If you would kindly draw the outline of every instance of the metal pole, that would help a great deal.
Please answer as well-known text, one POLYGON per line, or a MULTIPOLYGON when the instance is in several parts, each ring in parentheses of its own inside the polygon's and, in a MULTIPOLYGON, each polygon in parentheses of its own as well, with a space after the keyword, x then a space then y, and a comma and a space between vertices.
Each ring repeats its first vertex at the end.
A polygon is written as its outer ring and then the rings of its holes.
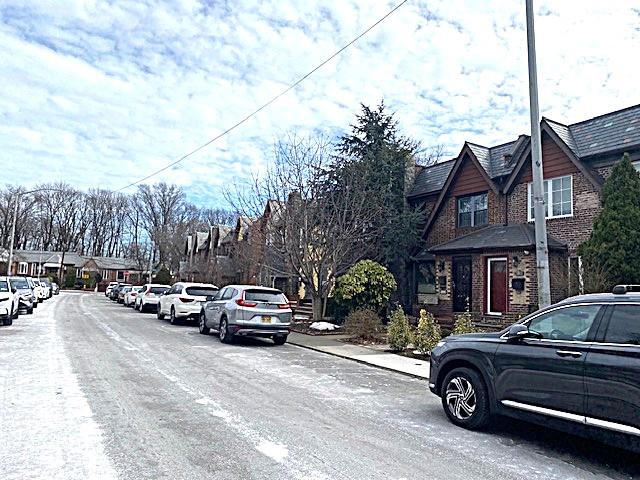
POLYGON ((14 241, 18 210, 19 203, 20 197, 20 193, 15 194, 15 203, 13 219, 11 232, 9 252, 7 268, 7 276, 11 275, 11 269, 13 258, 14 241))
POLYGON ((151 245, 151 249, 149 263, 148 282, 150 285, 152 282, 152 275, 153 263, 154 249, 154 245, 152 240, 151 245))
POLYGON ((533 181, 533 201, 535 220, 536 261, 538 288, 538 299, 539 309, 551 305, 549 265, 546 222, 546 198, 544 198, 543 170, 541 150, 540 115, 539 110, 537 76, 534 22, 533 0, 526 0, 526 10, 528 59, 531 129, 531 154, 533 181))

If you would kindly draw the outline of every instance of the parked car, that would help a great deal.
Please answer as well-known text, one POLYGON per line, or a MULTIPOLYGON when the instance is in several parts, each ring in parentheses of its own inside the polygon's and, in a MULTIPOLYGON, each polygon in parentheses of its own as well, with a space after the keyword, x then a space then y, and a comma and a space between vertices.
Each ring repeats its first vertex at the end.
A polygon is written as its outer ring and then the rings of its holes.
POLYGON ((105 291, 105 296, 109 298, 112 291, 118 284, 118 282, 110 282, 106 288, 105 291))
POLYGON ((112 290, 110 294, 110 299, 114 301, 118 301, 119 297, 119 294, 122 289, 127 286, 131 286, 130 284, 126 283, 118 283, 118 285, 112 289, 112 290))
POLYGON ((52 298, 53 294, 52 284, 51 283, 48 278, 41 278, 40 281, 43 286, 44 286, 46 294, 46 299, 52 298))
POLYGON ((26 277, 10 277, 9 279, 11 286, 16 288, 19 296, 19 309, 29 314, 33 314, 34 304, 35 302, 37 305, 37 300, 32 289, 27 281, 26 277))
POLYGON ((36 282, 32 277, 25 277, 29 285, 33 292, 36 299, 36 301, 34 304, 34 308, 37 308, 38 304, 42 302, 43 300, 43 295, 42 288, 36 282))
POLYGON ((124 304, 124 299, 126 294, 132 290, 133 286, 131 285, 125 285, 118 289, 118 291, 117 304, 124 304))
POLYGON ((171 288, 169 285, 153 284, 144 285, 143 290, 137 295, 134 308, 142 313, 146 310, 157 310, 160 296, 171 288))
POLYGON ((202 305, 208 296, 214 296, 219 290, 214 284, 192 283, 176 283, 160 297, 157 312, 157 317, 163 320, 167 314, 172 324, 185 319, 191 319, 198 320, 202 305))
POLYGON ((231 285, 222 289, 213 297, 208 298, 202 307, 199 319, 199 331, 203 334, 209 334, 211 329, 217 330, 221 341, 227 343, 232 342, 235 336, 251 336, 272 338, 275 344, 280 345, 286 343, 290 328, 292 313, 289 302, 284 294, 280 291, 272 288, 243 285, 231 285))
POLYGON ((640 286, 617 286, 611 294, 584 295, 570 298, 529 315, 517 323, 497 333, 469 334, 449 337, 440 342, 431 352, 430 390, 441 398, 445 413, 452 423, 470 429, 479 429, 487 425, 492 414, 500 414, 537 422, 576 433, 601 437, 634 449, 640 448, 640 286))
POLYGON ((134 286, 124 294, 124 299, 123 304, 128 307, 133 307, 136 299, 139 294, 144 287, 142 286, 134 286))
POLYGON ((12 324, 14 319, 18 318, 19 312, 19 295, 17 289, 11 285, 10 280, 6 277, 0 277, 0 319, 5 326, 8 326, 12 324))
POLYGON ((54 282, 51 284, 52 290, 53 295, 57 295, 60 293, 60 289, 58 284, 54 282))
POLYGON ((39 303, 41 303, 48 298, 48 294, 45 287, 38 279, 33 279, 32 277, 32 282, 34 285, 34 291, 38 300, 39 303))

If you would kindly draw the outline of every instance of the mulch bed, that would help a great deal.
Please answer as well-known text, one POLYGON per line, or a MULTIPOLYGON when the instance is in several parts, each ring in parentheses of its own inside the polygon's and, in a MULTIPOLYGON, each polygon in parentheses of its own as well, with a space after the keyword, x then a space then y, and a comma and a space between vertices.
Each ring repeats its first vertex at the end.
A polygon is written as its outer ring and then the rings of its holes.
POLYGON ((344 334, 343 329, 339 328, 335 330, 331 331, 322 331, 309 328, 312 322, 297 322, 293 321, 291 325, 291 331, 298 333, 316 336, 324 336, 339 335, 344 334))

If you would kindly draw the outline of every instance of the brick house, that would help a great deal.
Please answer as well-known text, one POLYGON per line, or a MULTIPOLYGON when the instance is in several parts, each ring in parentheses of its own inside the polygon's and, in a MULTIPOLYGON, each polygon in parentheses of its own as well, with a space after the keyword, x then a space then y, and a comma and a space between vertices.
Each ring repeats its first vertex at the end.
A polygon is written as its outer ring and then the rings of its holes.
MULTIPOLYGON (((488 148, 467 141, 456 158, 427 167, 418 172, 408 198, 410 204, 425 209, 426 220, 421 248, 412 255, 412 290, 414 294, 414 308, 426 308, 445 321, 450 320, 455 312, 471 311, 477 323, 501 326, 537 308, 537 279, 531 191, 531 148, 529 136, 521 135, 517 140, 488 148)), ((544 171, 552 300, 557 301, 581 290, 581 262, 577 252, 579 245, 589 237, 595 217, 601 211, 600 198, 602 185, 615 163, 628 151, 640 171, 640 104, 571 125, 566 125, 544 118, 541 122, 543 167, 544 171)))

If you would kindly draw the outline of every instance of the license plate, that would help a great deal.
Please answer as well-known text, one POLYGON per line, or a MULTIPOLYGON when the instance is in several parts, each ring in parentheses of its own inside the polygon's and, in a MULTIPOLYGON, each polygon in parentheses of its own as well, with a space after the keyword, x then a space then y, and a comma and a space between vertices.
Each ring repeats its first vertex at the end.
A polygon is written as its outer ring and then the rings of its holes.
POLYGON ((270 316, 262 316, 262 323, 271 323, 272 319, 270 316))

